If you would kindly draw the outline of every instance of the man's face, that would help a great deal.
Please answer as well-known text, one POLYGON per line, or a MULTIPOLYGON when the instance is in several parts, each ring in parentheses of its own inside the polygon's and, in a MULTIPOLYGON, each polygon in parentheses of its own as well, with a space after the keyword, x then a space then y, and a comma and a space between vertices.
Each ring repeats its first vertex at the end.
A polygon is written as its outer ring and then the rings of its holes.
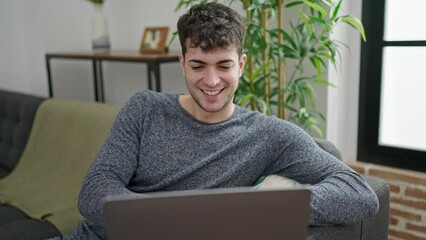
POLYGON ((183 74, 185 78, 188 89, 192 97, 200 109, 199 110, 209 113, 218 113, 225 112, 233 107, 232 103, 235 91, 238 85, 239 77, 241 77, 246 59, 246 55, 242 55, 240 59, 235 48, 226 49, 222 48, 216 49, 211 52, 204 52, 199 48, 192 48, 188 47, 185 56, 179 56, 183 74))

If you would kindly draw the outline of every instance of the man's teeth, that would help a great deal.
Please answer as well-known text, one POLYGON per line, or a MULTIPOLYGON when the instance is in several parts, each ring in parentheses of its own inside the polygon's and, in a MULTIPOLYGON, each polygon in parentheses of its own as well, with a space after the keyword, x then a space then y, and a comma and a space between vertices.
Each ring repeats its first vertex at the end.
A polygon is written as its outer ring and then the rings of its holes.
POLYGON ((216 95, 221 91, 219 90, 210 91, 204 90, 204 94, 205 92, 206 94, 211 96, 216 95))

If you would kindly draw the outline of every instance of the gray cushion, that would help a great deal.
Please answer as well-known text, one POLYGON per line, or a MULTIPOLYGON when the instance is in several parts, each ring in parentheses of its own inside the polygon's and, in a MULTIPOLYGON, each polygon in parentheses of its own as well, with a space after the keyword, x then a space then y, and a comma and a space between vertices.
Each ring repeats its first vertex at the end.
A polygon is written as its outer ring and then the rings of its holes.
POLYGON ((44 220, 32 219, 28 218, 10 223, 1 227, 0 228, 0 239, 8 239, 31 240, 40 240, 47 239, 59 236, 61 236, 61 234, 54 225, 49 222, 44 220))
POLYGON ((0 204, 0 228, 3 226, 13 222, 25 219, 29 218, 28 217, 26 214, 17 208, 8 205, 0 204))

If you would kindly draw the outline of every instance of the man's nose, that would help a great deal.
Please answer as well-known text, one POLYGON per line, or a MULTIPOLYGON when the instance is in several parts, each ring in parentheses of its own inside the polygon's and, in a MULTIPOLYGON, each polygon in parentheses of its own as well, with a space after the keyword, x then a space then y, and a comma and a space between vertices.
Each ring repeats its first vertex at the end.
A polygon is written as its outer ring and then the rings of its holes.
POLYGON ((209 87, 214 87, 220 82, 220 78, 216 71, 217 70, 210 68, 212 69, 208 69, 208 71, 207 71, 204 79, 204 83, 209 87))

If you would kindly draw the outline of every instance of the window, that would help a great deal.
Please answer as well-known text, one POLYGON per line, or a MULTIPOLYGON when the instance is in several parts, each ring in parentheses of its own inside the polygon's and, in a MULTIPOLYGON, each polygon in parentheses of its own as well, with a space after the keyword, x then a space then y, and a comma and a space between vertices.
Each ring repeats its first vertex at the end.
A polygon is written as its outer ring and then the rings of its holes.
POLYGON ((426 9, 426 1, 422 0, 363 0, 363 21, 367 36, 367 42, 362 44, 360 91, 359 105, 358 160, 426 172, 426 27, 424 23, 424 9, 426 9))

